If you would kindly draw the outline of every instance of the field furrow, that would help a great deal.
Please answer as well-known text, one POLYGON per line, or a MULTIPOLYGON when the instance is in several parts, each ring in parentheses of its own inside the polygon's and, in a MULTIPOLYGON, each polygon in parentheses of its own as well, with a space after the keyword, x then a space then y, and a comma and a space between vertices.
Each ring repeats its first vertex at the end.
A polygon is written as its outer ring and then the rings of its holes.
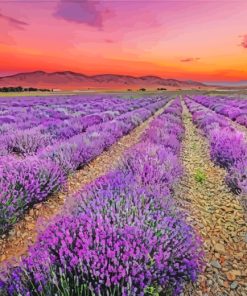
POLYGON ((218 114, 204 106, 190 99, 185 98, 185 102, 192 115, 193 121, 200 130, 203 135, 208 139, 211 160, 217 165, 226 170, 227 174, 225 178, 225 181, 231 190, 236 194, 236 198, 240 198, 243 206, 247 209, 247 180, 246 176, 247 162, 247 143, 245 139, 244 134, 235 129, 230 120, 228 120, 222 115, 218 114))
POLYGON ((209 150, 207 139, 203 137, 192 122, 192 118, 185 104, 183 103, 184 112, 183 117, 185 128, 185 136, 183 144, 182 153, 183 166, 185 170, 183 178, 177 191, 177 198, 181 200, 181 204, 188 212, 188 220, 198 231, 203 238, 206 255, 206 264, 205 269, 199 279, 197 285, 188 287, 183 295, 203 295, 216 296, 229 295, 233 296, 237 295, 241 296, 246 295, 247 291, 246 278, 247 280, 246 265, 247 256, 246 247, 246 237, 247 229, 244 214, 244 210, 234 194, 230 192, 224 181, 226 174, 225 170, 219 167, 214 165, 210 158, 209 150))
MULTIPOLYGON (((225 104, 225 107, 229 107, 227 109, 230 114, 225 113, 223 114, 216 110, 211 106, 207 104, 202 104, 202 101, 200 100, 195 100, 196 102, 201 103, 204 107, 217 114, 220 116, 224 116, 224 117, 229 124, 230 125, 231 125, 237 130, 243 133, 246 141, 247 139, 247 122, 246 124, 244 120, 241 124, 241 121, 236 118, 235 116, 231 116, 231 112, 232 113, 234 114, 234 107, 227 106, 227 104, 225 104)), ((247 118, 247 110, 242 116, 244 119, 247 118)), ((241 114, 239 109, 238 109, 236 114, 240 113, 241 114)), ((222 104, 221 106, 223 109, 224 104, 222 104)), ((210 96, 208 99, 210 103, 210 96)), ((244 102, 242 99, 242 103, 244 102)), ((193 96, 192 99, 194 99, 193 96)), ((228 100, 230 100, 229 98, 228 100)), ((247 104, 246 105, 247 107, 247 104)), ((241 117, 240 118, 241 120, 241 117)))

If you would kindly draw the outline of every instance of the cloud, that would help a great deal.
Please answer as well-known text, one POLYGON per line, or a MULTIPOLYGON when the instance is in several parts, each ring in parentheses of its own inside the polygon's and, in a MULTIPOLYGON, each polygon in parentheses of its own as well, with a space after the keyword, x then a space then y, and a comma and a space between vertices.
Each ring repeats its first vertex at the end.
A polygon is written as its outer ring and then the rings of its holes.
POLYGON ((67 21, 68 21, 80 24, 86 24, 90 26, 101 28, 102 27, 103 17, 103 12, 97 9, 97 4, 99 3, 98 1, 82 0, 60 0, 55 13, 54 14, 55 17, 61 18, 67 21))
POLYGON ((240 37, 242 37, 242 41, 240 45, 244 48, 246 48, 247 50, 247 34, 243 36, 240 37))
POLYGON ((200 60, 201 59, 197 57, 195 58, 186 58, 180 59, 180 62, 186 62, 184 63, 189 62, 195 62, 200 60))
POLYGON ((11 45, 15 44, 14 38, 12 35, 12 33, 16 30, 25 30, 25 26, 26 28, 29 24, 25 22, 20 20, 13 17, 8 16, 0 12, 0 44, 4 44, 11 45))
POLYGON ((15 18, 4 15, 0 12, 0 19, 1 19, 8 22, 8 24, 9 24, 19 29, 23 29, 26 26, 28 26, 28 23, 21 21, 15 18))
POLYGON ((105 39, 103 40, 107 43, 115 43, 115 41, 111 39, 105 39))

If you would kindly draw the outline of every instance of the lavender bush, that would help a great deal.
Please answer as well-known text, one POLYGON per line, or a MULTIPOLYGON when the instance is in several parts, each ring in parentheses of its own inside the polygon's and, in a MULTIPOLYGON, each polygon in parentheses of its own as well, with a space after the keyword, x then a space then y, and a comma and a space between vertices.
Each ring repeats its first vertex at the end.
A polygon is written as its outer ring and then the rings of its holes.
POLYGON ((184 282, 195 279, 200 266, 198 251, 199 242, 193 234, 193 230, 179 219, 171 217, 158 216, 160 224, 155 225, 153 220, 149 216, 150 224, 143 227, 142 220, 135 219, 135 224, 131 225, 126 224, 121 227, 116 226, 108 219, 103 217, 99 214, 92 216, 88 214, 81 214, 76 217, 64 217, 51 226, 40 238, 40 243, 30 250, 29 257, 23 261, 18 277, 16 277, 16 270, 10 275, 7 282, 9 294, 14 295, 18 293, 33 295, 54 295, 63 289, 63 278, 67 279, 68 294, 84 286, 88 287, 88 290, 97 295, 144 295, 145 290, 152 286, 164 289, 169 293, 179 293, 184 282), (73 287, 70 283, 77 283, 73 287), (50 281, 56 276, 56 280, 50 281), (32 285, 37 288, 32 289, 32 285))
POLYGON ((52 193, 60 189, 63 185, 65 181, 64 175, 58 166, 51 162, 45 162, 35 158, 30 159, 27 161, 22 161, 11 158, 7 158, 4 163, 1 163, 0 168, 0 186, 1 190, 0 195, 0 234, 2 234, 21 217, 26 210, 34 204, 44 200, 52 193))
POLYGON ((19 131, 10 136, 7 143, 7 148, 10 153, 13 152, 19 155, 28 155, 36 154, 37 151, 42 148, 52 143, 52 139, 51 136, 42 134, 39 130, 35 129, 28 131, 19 131))
POLYGON ((225 168, 229 169, 233 166, 237 165, 237 163, 243 160, 247 160, 247 154, 246 143, 245 145, 243 134, 238 132, 237 131, 233 132, 227 128, 217 129, 211 132, 210 136, 211 156, 215 163, 225 168))

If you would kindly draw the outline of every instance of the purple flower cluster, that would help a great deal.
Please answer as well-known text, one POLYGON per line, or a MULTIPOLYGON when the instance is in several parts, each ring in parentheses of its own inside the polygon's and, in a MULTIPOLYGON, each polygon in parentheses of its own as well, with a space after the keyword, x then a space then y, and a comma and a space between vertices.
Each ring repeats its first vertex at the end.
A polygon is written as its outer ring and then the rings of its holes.
POLYGON ((18 155, 24 155, 22 156, 36 154, 38 150, 51 144, 52 142, 52 138, 50 135, 46 134, 42 134, 38 129, 39 128, 33 128, 33 129, 21 131, 18 131, 8 137, 6 143, 8 152, 11 153, 15 153, 18 155))
MULTIPOLYGON (((25 108, 15 107, 11 106, 11 99, 9 108, 3 107, 2 113, 5 114, 9 113, 16 120, 12 122, 8 120, 3 124, 0 130, 0 145, 10 153, 14 153, 21 155, 36 154, 37 151, 48 145, 51 145, 58 141, 66 140, 85 131, 88 127, 93 126, 106 121, 112 120, 119 115, 148 105, 153 102, 149 99, 141 99, 134 101, 126 100, 126 104, 123 109, 123 100, 117 100, 112 98, 106 101, 104 97, 100 100, 96 99, 95 100, 89 99, 89 102, 84 103, 82 98, 76 98, 72 97, 76 100, 71 103, 71 99, 67 104, 62 103, 54 105, 46 106, 44 101, 42 105, 29 106, 25 108), (102 106, 98 105, 101 101, 102 106)), ((9 117, 3 116, 0 119, 4 120, 9 117)), ((158 99, 157 104, 161 101, 158 99)))
MULTIPOLYGON (((243 133, 239 132, 232 126, 230 121, 226 119, 223 115, 218 114, 215 112, 190 99, 186 98, 185 101, 190 110, 193 115, 193 120, 199 128, 201 128, 209 140, 211 157, 214 162, 228 171, 226 182, 235 193, 247 193, 247 145, 243 133)), ((196 101, 202 101, 202 99, 197 98, 196 101)))
POLYGON ((65 206, 63 214, 50 224, 45 231, 41 233, 35 245, 30 249, 29 254, 21 263, 20 267, 9 269, 1 286, 6 295, 69 295, 146 295, 151 291, 161 292, 167 295, 175 295, 179 294, 185 283, 195 280, 202 264, 201 243, 191 226, 186 225, 184 214, 178 211, 171 194, 182 172, 181 165, 179 160, 180 144, 184 130, 181 119, 181 103, 176 99, 165 112, 153 121, 139 143, 127 151, 117 169, 98 179, 68 199, 70 203, 65 206), (178 142, 174 145, 168 145, 169 136, 174 136, 178 142))
POLYGON ((22 216, 24 212, 34 204, 44 200, 52 193, 61 189, 65 181, 64 175, 60 168, 55 164, 51 162, 41 160, 34 157, 27 160, 19 160, 8 156, 4 163, 0 161, 0 189, 1 187, 0 196, 0 234, 5 232, 12 225, 22 216))
POLYGON ((219 114, 223 115, 238 123, 247 127, 247 104, 246 100, 242 99, 239 99, 231 97, 218 97, 196 96, 192 98, 197 102, 214 111, 219 114))

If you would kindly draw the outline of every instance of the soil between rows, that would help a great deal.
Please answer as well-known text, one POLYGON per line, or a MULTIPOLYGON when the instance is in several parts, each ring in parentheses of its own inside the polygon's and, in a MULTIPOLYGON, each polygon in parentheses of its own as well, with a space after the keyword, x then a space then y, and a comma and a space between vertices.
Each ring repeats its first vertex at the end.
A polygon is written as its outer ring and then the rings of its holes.
POLYGON ((183 119, 186 130, 181 154, 184 170, 184 175, 181 182, 176 191, 176 198, 180 201, 181 205, 188 213, 188 220, 197 230, 204 242, 204 247, 206 254, 206 266, 196 285, 187 287, 186 291, 182 295, 194 296, 192 295, 223 296, 247 295, 247 230, 244 210, 236 196, 230 192, 227 186, 224 182, 226 171, 212 164, 209 154, 209 149, 207 141, 200 133, 198 129, 193 125, 191 115, 183 101, 183 119), (198 181, 197 176, 199 172, 204 175, 202 183, 198 181))

